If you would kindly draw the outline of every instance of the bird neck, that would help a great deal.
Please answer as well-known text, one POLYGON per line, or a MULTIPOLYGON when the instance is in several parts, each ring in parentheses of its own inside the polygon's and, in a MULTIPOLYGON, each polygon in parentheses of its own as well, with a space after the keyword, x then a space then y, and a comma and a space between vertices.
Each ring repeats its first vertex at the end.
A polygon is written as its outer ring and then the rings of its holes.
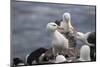
POLYGON ((55 32, 54 31, 51 35, 53 38, 54 39, 58 38, 62 36, 60 33, 60 31, 59 33, 56 29, 55 32))
POLYGON ((71 20, 70 20, 66 23, 65 21, 66 25, 66 32, 74 33, 73 32, 73 26, 71 24, 71 20))
POLYGON ((56 29, 55 31, 51 31, 49 32, 52 37, 54 37, 56 35, 57 31, 56 29))

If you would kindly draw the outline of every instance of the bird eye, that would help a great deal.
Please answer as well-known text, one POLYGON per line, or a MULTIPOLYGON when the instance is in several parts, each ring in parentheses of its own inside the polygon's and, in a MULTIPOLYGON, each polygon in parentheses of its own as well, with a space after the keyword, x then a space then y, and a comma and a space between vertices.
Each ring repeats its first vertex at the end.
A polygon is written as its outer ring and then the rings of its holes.
POLYGON ((57 25, 52 25, 55 26, 57 25))

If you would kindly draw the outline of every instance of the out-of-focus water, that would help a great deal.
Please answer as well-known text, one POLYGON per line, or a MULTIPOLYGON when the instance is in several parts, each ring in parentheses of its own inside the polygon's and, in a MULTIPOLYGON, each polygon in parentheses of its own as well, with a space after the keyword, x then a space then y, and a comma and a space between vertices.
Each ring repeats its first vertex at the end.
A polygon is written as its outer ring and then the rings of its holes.
POLYGON ((76 5, 60 4, 41 3, 35 2, 12 2, 11 9, 11 55, 12 57, 10 58, 17 57, 24 59, 26 55, 38 48, 41 47, 46 47, 46 48, 50 47, 51 44, 50 43, 51 40, 46 30, 46 24, 52 21, 54 21, 58 19, 61 19, 62 18, 62 14, 66 12, 70 12, 71 14, 72 24, 78 32, 79 31, 84 32, 95 31, 95 22, 96 24, 95 19, 96 21, 95 16, 95 6, 88 6, 76 5))

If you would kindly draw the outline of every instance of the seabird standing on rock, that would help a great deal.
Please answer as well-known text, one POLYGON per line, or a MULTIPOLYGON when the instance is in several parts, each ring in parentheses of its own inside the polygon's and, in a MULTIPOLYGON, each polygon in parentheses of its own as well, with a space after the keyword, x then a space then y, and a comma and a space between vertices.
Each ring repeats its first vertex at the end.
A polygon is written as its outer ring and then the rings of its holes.
POLYGON ((51 22, 47 24, 47 29, 50 34, 51 34, 52 40, 52 47, 53 55, 55 56, 60 53, 65 53, 65 50, 66 52, 69 47, 68 40, 69 39, 67 39, 58 31, 57 30, 58 26, 59 27, 56 23, 52 22, 51 22))
POLYGON ((59 30, 58 31, 64 35, 69 41, 69 47, 75 47, 76 45, 76 41, 74 36, 73 35, 75 31, 75 30, 72 25, 71 22, 71 17, 70 13, 66 13, 68 12, 64 13, 62 18, 64 19, 56 21, 54 22, 56 23, 61 27, 57 29, 59 30), (60 24, 59 25, 59 23, 60 23, 60 24))
POLYGON ((65 34, 67 32, 73 33, 74 32, 73 29, 74 29, 71 23, 71 17, 70 13, 67 13, 67 12, 63 14, 63 20, 60 25, 64 30, 65 34))

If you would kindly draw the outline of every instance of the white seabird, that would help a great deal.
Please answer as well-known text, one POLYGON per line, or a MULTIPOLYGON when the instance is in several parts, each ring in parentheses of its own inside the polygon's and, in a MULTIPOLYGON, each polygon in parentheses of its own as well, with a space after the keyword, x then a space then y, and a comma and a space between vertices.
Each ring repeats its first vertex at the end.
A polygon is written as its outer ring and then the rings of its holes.
POLYGON ((58 27, 56 23, 52 22, 51 22, 47 24, 47 29, 51 35, 52 39, 52 47, 53 49, 52 50, 54 55, 56 56, 58 52, 59 55, 60 52, 64 52, 65 51, 69 48, 68 39, 67 39, 58 31, 57 30, 58 27))
POLYGON ((71 23, 71 17, 70 13, 67 13, 67 12, 63 14, 63 20, 60 24, 60 27, 64 29, 63 33, 64 32, 68 32, 73 33, 73 29, 74 29, 71 23))
POLYGON ((87 45, 83 45, 80 50, 80 59, 79 57, 78 61, 91 61, 90 56, 90 47, 87 45))
POLYGON ((71 22, 71 17, 70 13, 66 12, 67 13, 64 13, 62 17, 62 22, 61 20, 59 21, 54 22, 56 23, 60 23, 60 28, 58 28, 58 31, 64 35, 69 41, 69 47, 76 47, 76 40, 74 36, 73 37, 75 30, 72 25, 71 22))

